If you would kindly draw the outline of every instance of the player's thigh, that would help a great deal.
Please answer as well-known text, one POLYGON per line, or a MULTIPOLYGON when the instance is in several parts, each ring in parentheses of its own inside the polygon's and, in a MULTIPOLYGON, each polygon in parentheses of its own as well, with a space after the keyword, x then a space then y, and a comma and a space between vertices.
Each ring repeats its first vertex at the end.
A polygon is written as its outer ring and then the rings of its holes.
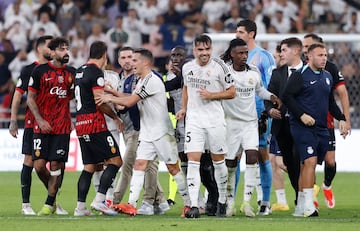
POLYGON ((185 131, 185 137, 184 152, 186 153, 199 152, 203 153, 206 141, 206 130, 193 124, 186 124, 185 131))
POLYGON ((220 125, 215 127, 206 128, 207 136, 207 142, 209 146, 209 149, 212 154, 223 154, 227 153, 228 149, 226 143, 226 128, 225 123, 224 125, 220 125))
POLYGON ((178 152, 176 142, 176 140, 174 136, 170 134, 166 134, 159 139, 153 142, 157 151, 160 160, 161 160, 165 162, 165 164, 176 164, 178 160, 178 152))

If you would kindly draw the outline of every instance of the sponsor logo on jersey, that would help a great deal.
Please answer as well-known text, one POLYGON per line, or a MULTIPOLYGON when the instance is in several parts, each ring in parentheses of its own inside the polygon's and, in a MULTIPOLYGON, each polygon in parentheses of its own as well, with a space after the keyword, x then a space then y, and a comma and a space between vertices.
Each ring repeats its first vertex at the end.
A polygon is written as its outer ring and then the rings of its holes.
POLYGON ((314 153, 314 150, 312 146, 308 146, 307 148, 307 152, 310 156, 311 155, 314 153))
POLYGON ((65 150, 63 149, 58 149, 57 151, 56 149, 56 154, 59 155, 64 156, 65 154, 65 150))
POLYGON ((59 87, 57 86, 50 89, 50 94, 52 95, 56 95, 60 98, 65 98, 67 95, 67 90, 63 89, 61 88, 63 87, 59 87))
POLYGON ((64 82, 64 77, 62 76, 58 76, 58 83, 60 83, 60 84, 64 82))

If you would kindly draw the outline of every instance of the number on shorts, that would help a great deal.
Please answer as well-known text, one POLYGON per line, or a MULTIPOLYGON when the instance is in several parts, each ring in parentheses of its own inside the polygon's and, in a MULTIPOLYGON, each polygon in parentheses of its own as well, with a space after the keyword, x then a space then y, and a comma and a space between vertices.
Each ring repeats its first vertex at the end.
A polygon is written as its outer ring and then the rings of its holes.
POLYGON ((187 132, 186 135, 186 140, 185 138, 186 143, 189 143, 191 140, 191 135, 190 137, 191 132, 187 132))
POLYGON ((111 136, 107 136, 107 141, 110 147, 114 146, 114 141, 112 137, 111 136))
POLYGON ((34 146, 34 150, 41 150, 41 139, 34 139, 33 142, 34 146))

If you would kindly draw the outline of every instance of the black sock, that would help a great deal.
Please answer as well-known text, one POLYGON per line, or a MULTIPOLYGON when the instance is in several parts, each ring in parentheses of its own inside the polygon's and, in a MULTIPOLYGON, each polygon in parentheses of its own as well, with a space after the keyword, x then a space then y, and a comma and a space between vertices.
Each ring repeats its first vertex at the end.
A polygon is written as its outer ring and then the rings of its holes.
POLYGON ((56 196, 54 196, 48 195, 48 196, 45 203, 47 205, 53 206, 55 202, 56 196))
POLYGON ((29 203, 30 201, 30 191, 32 180, 32 172, 33 168, 23 164, 23 167, 21 171, 21 183, 22 201, 24 203, 29 203))
POLYGON ((324 174, 324 182, 325 186, 330 187, 334 178, 336 174, 336 163, 332 166, 325 163, 324 174))
POLYGON ((208 191, 209 193, 208 198, 208 202, 215 204, 217 203, 219 195, 218 192, 217 184, 215 180, 213 163, 211 157, 209 153, 203 153, 201 157, 200 168, 201 181, 208 191))
POLYGON ((110 186, 115 179, 117 173, 119 169, 120 168, 112 164, 109 164, 104 171, 100 179, 100 183, 98 191, 99 193, 106 194, 107 191, 110 186))
POLYGON ((91 181, 93 173, 88 172, 84 170, 83 170, 79 178, 78 183, 78 199, 76 199, 80 202, 85 202, 86 200, 87 195, 91 184, 91 181))

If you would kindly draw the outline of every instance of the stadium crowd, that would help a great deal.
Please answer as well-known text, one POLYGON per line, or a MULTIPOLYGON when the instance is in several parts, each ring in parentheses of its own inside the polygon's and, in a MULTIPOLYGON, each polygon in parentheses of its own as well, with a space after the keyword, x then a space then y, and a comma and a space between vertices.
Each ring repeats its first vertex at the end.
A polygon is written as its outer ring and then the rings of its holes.
MULTIPOLYGON (((228 0, 142 0, 138 1, 130 0, 3 0, 0 4, 0 103, 3 109, 1 113, 2 118, 10 117, 5 110, 10 107, 11 98, 16 82, 22 68, 34 60, 33 40, 42 35, 65 36, 71 41, 71 56, 69 64, 78 67, 87 61, 90 44, 96 40, 107 42, 109 58, 114 69, 120 69, 116 61, 117 51, 123 46, 144 47, 152 51, 155 58, 155 66, 159 68, 160 72, 165 72, 164 65, 172 47, 176 45, 185 45, 190 55, 192 43, 195 36, 204 32, 211 33, 234 32, 238 21, 243 18, 249 18, 255 21, 258 27, 258 34, 271 33, 360 33, 360 14, 358 10, 359 5, 354 1, 320 0, 313 1, 305 0, 248 0, 244 1, 228 0)), ((354 61, 349 63, 339 63, 340 66, 344 65, 344 74, 349 77, 350 81, 356 83, 352 78, 359 68, 359 64, 354 61)), ((336 60, 349 49, 354 49, 345 44, 341 52, 334 54, 336 60)))

